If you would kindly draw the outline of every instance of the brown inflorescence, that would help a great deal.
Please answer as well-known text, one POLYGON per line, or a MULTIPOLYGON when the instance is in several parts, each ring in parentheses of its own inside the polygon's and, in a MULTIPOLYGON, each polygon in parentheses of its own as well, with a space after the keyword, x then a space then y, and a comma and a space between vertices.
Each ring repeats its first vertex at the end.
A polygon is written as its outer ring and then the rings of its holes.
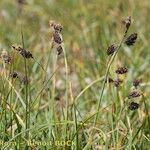
POLYGON ((134 33, 132 34, 128 37, 127 38, 125 41, 125 44, 129 46, 133 45, 136 41, 137 37, 137 33, 134 33))
POLYGON ((17 46, 12 45, 12 48, 17 51, 25 58, 30 59, 28 58, 33 58, 33 57, 32 53, 24 49, 20 46, 16 47, 17 46))
POLYGON ((139 104, 135 102, 131 102, 128 108, 133 111, 139 108, 139 104))
POLYGON ((12 71, 14 72, 10 73, 10 77, 13 78, 18 78, 19 76, 17 72, 16 71, 12 71))
POLYGON ((119 67, 115 72, 118 74, 124 74, 128 72, 128 69, 125 67, 119 67))
POLYGON ((63 41, 60 33, 56 31, 54 31, 53 36, 54 43, 55 41, 57 44, 61 44, 63 41))
POLYGON ((114 44, 113 44, 109 46, 107 50, 107 55, 112 55, 116 50, 117 46, 114 44))
POLYGON ((140 92, 136 90, 132 91, 131 91, 128 96, 129 99, 134 98, 141 96, 141 92, 140 92))
POLYGON ((63 49, 61 45, 60 44, 57 48, 57 52, 59 56, 61 53, 62 53, 63 49))
POLYGON ((56 21, 51 21, 49 22, 51 29, 52 27, 53 33, 53 45, 54 43, 53 47, 55 45, 56 46, 57 54, 60 55, 61 54, 63 50, 62 45, 63 40, 61 32, 63 28, 64 27, 60 24, 55 22, 56 21))

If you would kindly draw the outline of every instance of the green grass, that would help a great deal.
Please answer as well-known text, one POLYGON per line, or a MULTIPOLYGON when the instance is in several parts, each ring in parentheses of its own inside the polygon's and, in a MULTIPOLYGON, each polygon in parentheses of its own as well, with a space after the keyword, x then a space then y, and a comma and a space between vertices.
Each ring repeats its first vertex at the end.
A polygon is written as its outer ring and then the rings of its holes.
POLYGON ((28 4, 24 6, 20 9, 16 1, 6 0, 0 0, 0 45, 1 53, 4 48, 13 59, 13 64, 6 64, 0 59, 0 135, 0 149, 10 149, 21 150, 26 149, 55 150, 60 150, 64 149, 69 150, 99 150, 103 149, 118 150, 148 150, 150 147, 150 118, 149 114, 150 102, 150 83, 149 79, 150 75, 150 70, 149 66, 150 62, 149 48, 150 36, 149 16, 150 8, 150 4, 149 0, 142 1, 140 0, 114 1, 106 0, 80 0, 37 0, 33 1, 27 0, 28 4), (124 34, 125 26, 121 23, 123 19, 131 15, 133 20, 127 36, 134 32, 138 33, 138 38, 134 46, 129 47, 122 43, 109 68, 108 63, 109 57, 106 52, 109 45, 114 43, 119 44, 124 34), (49 20, 55 20, 63 25, 63 29, 62 33, 63 39, 63 50, 62 54, 58 56, 55 48, 51 47, 52 31, 49 25, 49 20), (123 77, 124 81, 120 87, 116 88, 113 83, 104 83, 104 79, 106 75, 117 78, 115 71, 119 65, 123 65, 129 69, 127 75, 123 77), (128 99, 128 94, 133 90, 132 81, 137 78, 142 78, 142 82, 139 88, 143 95, 134 99, 128 99), (33 54, 34 59, 25 59, 16 51, 11 48, 11 45, 15 43, 22 46, 33 54), (21 77, 26 76, 30 79, 30 83, 25 85, 21 83, 19 78, 13 80, 9 74, 13 71, 17 71, 21 77), (131 101, 139 102, 139 108, 132 112, 128 107, 131 101), (29 145, 30 140, 35 140, 36 145, 29 145), (63 143, 68 141, 68 146, 63 143), (12 142, 16 142, 16 147, 12 142))

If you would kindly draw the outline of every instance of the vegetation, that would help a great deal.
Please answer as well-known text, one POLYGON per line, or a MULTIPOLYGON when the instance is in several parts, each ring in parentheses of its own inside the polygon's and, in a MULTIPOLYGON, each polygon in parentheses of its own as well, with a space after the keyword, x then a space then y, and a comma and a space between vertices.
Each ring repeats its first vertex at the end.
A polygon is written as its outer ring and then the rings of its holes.
POLYGON ((149 112, 150 104, 150 84, 149 80, 150 74, 149 36, 150 28, 148 23, 149 21, 150 4, 149 0, 126 0, 128 1, 108 0, 49 0, 0 0, 0 7, 0 75, 0 149, 17 150, 85 150, 101 150, 105 149, 114 150, 148 150, 150 147, 150 116, 149 112))

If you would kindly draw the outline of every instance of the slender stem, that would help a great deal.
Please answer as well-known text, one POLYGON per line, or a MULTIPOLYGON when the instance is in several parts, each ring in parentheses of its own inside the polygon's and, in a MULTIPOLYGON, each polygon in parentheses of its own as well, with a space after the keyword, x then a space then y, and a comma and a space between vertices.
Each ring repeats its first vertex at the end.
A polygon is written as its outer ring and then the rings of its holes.
MULTIPOLYGON (((51 106, 50 111, 51 109, 50 116, 51 114, 50 121, 53 120, 54 120, 55 123, 57 119, 56 117, 58 116, 55 114, 55 106, 54 108, 55 100, 56 86, 56 74, 53 75, 52 84, 52 99, 48 99, 51 100, 51 106)), ((54 73, 57 68, 57 61, 58 57, 56 53, 54 51, 53 59, 53 63, 54 61, 53 66, 53 71, 54 73)), ((54 130, 58 131, 57 130, 57 128, 55 125, 53 129, 53 126, 50 131, 50 135, 53 131, 54 130)))
MULTIPOLYGON (((5 134, 5 138, 7 138, 6 134, 7 136, 7 116, 6 112, 7 114, 6 109, 7 105, 6 107, 7 103, 7 99, 4 103, 4 111, 5 125, 4 130, 5 134)), ((5 89, 6 91, 6 84, 4 81, 3 86, 4 96, 5 98, 6 93, 5 89)), ((4 79, 5 81, 7 77, 6 76, 6 71, 4 71, 4 79)), ((6 70, 6 67, 4 61, 3 64, 4 70, 6 70)))
POLYGON ((33 59, 42 69, 46 74, 46 71, 42 65, 34 58, 33 59))
POLYGON ((148 120, 148 124, 150 124, 150 117, 148 108, 146 104, 144 95, 142 95, 142 100, 143 98, 145 108, 145 112, 147 116, 148 120))
MULTIPOLYGON (((75 131, 76 135, 75 133, 76 137, 76 150, 78 150, 78 144, 79 146, 78 142, 78 138, 79 140, 78 135, 78 131, 77 133, 78 127, 78 121, 77 117, 75 104, 72 91, 72 86, 71 81, 69 85, 70 93, 70 98, 73 104, 72 103, 74 117, 75 131)), ((72 111, 72 108, 71 109, 72 111)), ((82 122, 82 121, 81 120, 81 122, 82 122)))
MULTIPOLYGON (((26 109, 26 121, 25 123, 26 131, 29 127, 30 119, 29 116, 30 118, 29 112, 30 114, 29 110, 30 110, 29 106, 28 93, 28 83, 26 83, 25 86, 25 95, 26 109)), ((28 80, 27 65, 26 59, 24 56, 24 61, 25 75, 25 80, 28 80)), ((22 30, 22 26, 21 29, 21 34, 22 44, 23 50, 25 48, 24 43, 24 38, 22 30)), ((28 140, 29 136, 29 132, 26 132, 26 137, 28 140)))
POLYGON ((73 105, 74 110, 74 114, 75 126, 75 131, 77 132, 76 137, 76 150, 78 150, 78 132, 77 131, 78 127, 78 123, 77 120, 78 122, 76 113, 75 102, 73 105))
POLYGON ((65 111, 65 120, 66 124, 65 128, 66 136, 66 141, 67 139, 67 134, 68 136, 67 132, 68 133, 67 127, 68 129, 68 122, 67 124, 68 116, 68 87, 69 83, 68 70, 68 64, 67 60, 66 51, 64 47, 63 49, 64 57, 65 67, 65 71, 66 75, 65 73, 66 78, 65 85, 66 83, 65 87, 66 85, 66 93, 65 94, 66 98, 65 111))
MULTIPOLYGON (((126 30, 121 41, 120 42, 118 47, 117 48, 117 49, 112 56, 109 61, 107 67, 104 80, 103 79, 102 90, 100 94, 98 103, 97 112, 99 111, 101 103, 102 100, 105 87, 109 72, 111 65, 113 62, 119 50, 120 49, 123 42, 127 34, 128 30, 127 28, 126 30)), ((97 113, 95 117, 94 123, 93 126, 95 126, 99 115, 99 113, 97 113)))
MULTIPOLYGON (((13 116, 11 110, 10 112, 10 117, 11 131, 11 138, 13 135, 13 126, 12 128, 13 124, 13 116)), ((11 107, 13 103, 13 93, 12 86, 10 86, 10 100, 9 101, 11 107)), ((11 63, 9 72, 11 73, 13 70, 13 63, 12 65, 11 63)), ((13 79, 11 79, 11 82, 13 86, 13 79)))

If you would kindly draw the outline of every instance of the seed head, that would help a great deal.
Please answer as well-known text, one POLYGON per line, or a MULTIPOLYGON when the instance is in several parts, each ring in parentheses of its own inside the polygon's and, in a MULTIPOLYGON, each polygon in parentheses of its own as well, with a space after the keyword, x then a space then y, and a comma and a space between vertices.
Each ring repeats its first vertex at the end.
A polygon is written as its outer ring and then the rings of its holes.
POLYGON ((107 50, 107 55, 111 55, 115 52, 117 47, 113 44, 109 46, 107 50))
POLYGON ((60 44, 57 48, 57 52, 59 56, 61 53, 62 53, 63 49, 61 45, 60 44))
POLYGON ((129 46, 133 45, 136 41, 137 37, 137 33, 135 33, 131 34, 125 41, 125 44, 129 46))
POLYGON ((33 57, 32 53, 24 49, 20 46, 17 47, 17 46, 12 45, 12 48, 17 51, 25 58, 30 59, 28 58, 33 58, 33 57))
POLYGON ((125 67, 119 67, 115 72, 118 74, 124 74, 128 72, 128 69, 125 67))
POLYGON ((140 92, 136 90, 132 91, 131 91, 128 96, 129 99, 134 98, 141 96, 141 92, 140 92))
POLYGON ((32 53, 26 50, 22 50, 20 53, 22 56, 28 59, 30 58, 34 58, 33 57, 32 53))
POLYGON ((15 71, 13 71, 10 75, 11 78, 18 78, 19 76, 19 74, 15 71))
POLYGON ((18 78, 18 73, 14 71, 14 73, 13 71, 10 75, 10 77, 14 78, 18 78))
POLYGON ((134 102, 131 102, 128 108, 133 111, 139 108, 139 104, 134 102))
POLYGON ((60 33, 56 31, 53 33, 53 39, 55 43, 60 44, 61 44, 63 40, 62 41, 62 37, 60 33))

